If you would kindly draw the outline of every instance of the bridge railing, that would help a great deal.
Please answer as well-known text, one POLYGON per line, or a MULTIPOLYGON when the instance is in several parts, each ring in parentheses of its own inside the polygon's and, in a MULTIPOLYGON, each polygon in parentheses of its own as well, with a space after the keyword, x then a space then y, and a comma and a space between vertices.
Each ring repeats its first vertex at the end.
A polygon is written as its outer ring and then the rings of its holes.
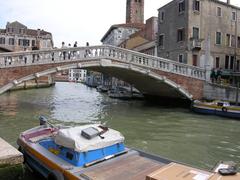
POLYGON ((113 46, 107 45, 102 45, 100 46, 77 47, 75 48, 66 48, 46 50, 32 51, 28 51, 8 53, 0 53, 0 68, 7 68, 12 67, 25 66, 45 64, 66 62, 73 61, 89 60, 106 59, 110 59, 136 65, 145 68, 163 70, 161 71, 169 72, 195 78, 205 80, 205 70, 201 68, 189 65, 158 57, 148 55, 134 51, 129 50, 113 46))

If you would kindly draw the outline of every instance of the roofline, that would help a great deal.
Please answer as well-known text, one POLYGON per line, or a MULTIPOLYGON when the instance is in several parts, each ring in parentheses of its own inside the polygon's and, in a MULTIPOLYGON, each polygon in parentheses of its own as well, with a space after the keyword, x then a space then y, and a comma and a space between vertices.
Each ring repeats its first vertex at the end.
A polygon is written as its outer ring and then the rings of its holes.
POLYGON ((101 39, 100 41, 103 42, 106 37, 112 30, 117 28, 116 25, 112 25, 104 35, 101 39))
MULTIPOLYGON (((220 4, 230 7, 234 8, 238 10, 240 10, 240 7, 230 4, 229 4, 226 2, 221 1, 217 0, 208 0, 219 4, 220 4)), ((173 0, 168 3, 159 8, 158 7, 158 11, 162 9, 163 8, 164 8, 169 5, 175 1, 177 0, 173 0)))
POLYGON ((145 24, 137 23, 126 23, 122 24, 116 24, 112 25, 109 29, 104 35, 101 40, 102 43, 103 41, 110 32, 111 31, 114 29, 121 27, 128 28, 132 28, 139 29, 140 30, 144 28, 145 24), (138 26, 134 27, 134 25, 141 25, 144 27, 136 27, 138 26))
POLYGON ((229 4, 226 2, 221 1, 217 0, 209 0, 223 5, 227 5, 226 6, 234 8, 240 10, 240 7, 230 4, 229 4))

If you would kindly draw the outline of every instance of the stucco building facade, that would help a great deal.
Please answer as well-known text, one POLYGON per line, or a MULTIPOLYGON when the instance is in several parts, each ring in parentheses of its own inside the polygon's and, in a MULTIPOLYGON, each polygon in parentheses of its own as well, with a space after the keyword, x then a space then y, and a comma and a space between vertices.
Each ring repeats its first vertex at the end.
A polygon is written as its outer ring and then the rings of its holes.
POLYGON ((207 64, 216 68, 222 68, 228 70, 235 70, 239 71, 240 51, 240 8, 235 6, 231 5, 229 0, 226 2, 215 0, 174 0, 158 9, 158 52, 158 56, 189 64, 195 66, 199 66, 203 67, 207 64))

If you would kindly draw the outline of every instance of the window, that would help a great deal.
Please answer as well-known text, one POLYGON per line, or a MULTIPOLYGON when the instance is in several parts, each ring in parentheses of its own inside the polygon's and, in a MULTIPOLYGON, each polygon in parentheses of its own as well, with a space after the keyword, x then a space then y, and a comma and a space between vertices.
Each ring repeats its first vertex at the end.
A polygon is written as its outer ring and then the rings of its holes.
POLYGON ((179 1, 179 6, 178 7, 179 13, 186 11, 185 10, 185 1, 184 0, 180 2, 179 1))
POLYGON ((232 20, 235 21, 236 19, 236 12, 232 12, 232 20))
POLYGON ((237 42, 237 47, 240 48, 240 37, 238 35, 237 42))
POLYGON ((217 7, 217 16, 222 16, 222 9, 219 7, 217 7))
POLYGON ((230 63, 230 69, 233 70, 234 62, 234 56, 231 56, 230 63))
POLYGON ((225 69, 228 69, 229 63, 229 56, 226 56, 225 59, 225 69))
POLYGON ((226 46, 229 47, 231 46, 230 41, 231 43, 231 35, 230 34, 226 34, 226 46))
POLYGON ((231 38, 231 47, 235 47, 236 46, 236 42, 235 35, 232 35, 231 38))
POLYGON ((160 35, 159 38, 159 46, 162 47, 163 47, 164 43, 164 35, 160 35))
POLYGON ((218 68, 220 67, 220 58, 218 57, 216 57, 215 62, 215 67, 218 68))
POLYGON ((0 39, 0 44, 5 44, 5 39, 6 38, 2 37, 0 39))
POLYGON ((216 32, 216 44, 219 45, 221 44, 221 32, 216 32))
POLYGON ((191 60, 193 60, 192 64, 193 66, 197 66, 197 62, 198 56, 197 55, 193 55, 193 59, 191 60))
POLYGON ((32 40, 32 46, 35 46, 35 40, 32 40))
POLYGON ((182 63, 183 63, 183 54, 179 54, 178 59, 179 62, 182 63))
POLYGON ((199 39, 199 28, 195 27, 193 27, 193 39, 199 39))
POLYGON ((21 46, 23 46, 23 39, 19 39, 18 41, 18 45, 21 46))
POLYGON ((237 59, 236 70, 239 71, 239 69, 240 61, 238 60, 237 59))
POLYGON ((14 38, 9 38, 9 45, 14 45, 14 38))
POLYGON ((184 39, 184 29, 178 29, 177 32, 177 42, 183 41, 184 39))
POLYGON ((196 11, 200 11, 200 4, 199 0, 194 0, 193 3, 193 10, 196 11))
POLYGON ((30 44, 29 40, 25 39, 23 39, 23 46, 29 46, 30 44))
POLYGON ((164 11, 160 12, 160 21, 163 22, 165 17, 165 13, 163 12, 164 11))

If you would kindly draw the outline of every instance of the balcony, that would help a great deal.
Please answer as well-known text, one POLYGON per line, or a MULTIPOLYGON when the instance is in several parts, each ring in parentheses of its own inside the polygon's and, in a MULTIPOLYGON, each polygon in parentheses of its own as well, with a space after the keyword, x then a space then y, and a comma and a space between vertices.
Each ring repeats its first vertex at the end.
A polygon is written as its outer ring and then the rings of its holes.
POLYGON ((201 50, 201 46, 202 42, 201 44, 202 41, 199 39, 195 39, 191 38, 190 41, 190 46, 191 50, 201 50))

